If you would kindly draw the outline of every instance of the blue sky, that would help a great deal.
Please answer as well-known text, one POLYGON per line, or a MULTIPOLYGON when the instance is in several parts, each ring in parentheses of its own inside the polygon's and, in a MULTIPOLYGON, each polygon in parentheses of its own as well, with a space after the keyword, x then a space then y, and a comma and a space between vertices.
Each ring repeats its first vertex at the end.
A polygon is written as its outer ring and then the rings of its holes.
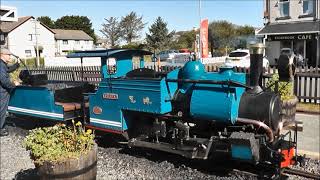
MULTIPOLYGON (((14 6, 18 8, 18 16, 32 16, 36 17, 43 16, 48 16, 55 20, 65 15, 77 15, 88 16, 91 21, 92 21, 96 34, 100 35, 101 24, 104 23, 104 19, 112 16, 119 17, 124 16, 134 10, 138 15, 143 15, 143 20, 148 24, 141 35, 144 36, 145 32, 148 32, 148 28, 159 15, 168 23, 168 29, 177 31, 184 30, 190 30, 194 27, 199 27, 199 21, 198 0, 164 0, 160 1, 134 0, 120 0, 116 1, 106 0, 105 1, 101 0, 46 0, 1 0, 1 5, 14 6)), ((219 20, 227 20, 235 24, 242 25, 251 25, 257 27, 263 27, 263 22, 262 18, 263 12, 263 0, 201 0, 201 17, 210 19, 208 21, 219 20)))

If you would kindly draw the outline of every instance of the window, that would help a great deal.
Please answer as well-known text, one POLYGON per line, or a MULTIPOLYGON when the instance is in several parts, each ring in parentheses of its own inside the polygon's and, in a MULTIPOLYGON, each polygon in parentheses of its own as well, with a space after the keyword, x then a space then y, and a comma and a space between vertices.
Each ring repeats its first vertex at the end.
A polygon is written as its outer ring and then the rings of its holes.
POLYGON ((28 34, 28 40, 31 41, 33 40, 33 38, 32 34, 28 34))
POLYGON ((0 34, 0 42, 4 42, 5 40, 5 35, 4 34, 0 34))
POLYGON ((303 0, 303 13, 304 15, 308 15, 313 13, 313 0, 303 0))
POLYGON ((291 1, 287 0, 280 0, 279 3, 280 18, 281 17, 285 17, 289 16, 289 2, 291 1))
POLYGON ((79 40, 75 40, 75 44, 80 44, 80 41, 79 40))
POLYGON ((85 44, 89 44, 89 41, 87 40, 85 40, 85 44))
POLYGON ((231 52, 229 55, 229 57, 243 57, 248 55, 248 53, 244 52, 231 52))
POLYGON ((32 50, 25 50, 25 53, 26 57, 31 57, 32 56, 31 51, 32 50))
POLYGON ((68 44, 68 40, 63 40, 63 44, 66 45, 68 44))

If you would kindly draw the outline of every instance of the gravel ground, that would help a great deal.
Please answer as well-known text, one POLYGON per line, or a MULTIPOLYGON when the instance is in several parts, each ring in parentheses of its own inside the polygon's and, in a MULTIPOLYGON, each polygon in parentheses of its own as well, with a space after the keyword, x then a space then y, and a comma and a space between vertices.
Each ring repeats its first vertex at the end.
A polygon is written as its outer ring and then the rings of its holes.
MULTIPOLYGON (((129 149, 117 144, 115 137, 107 136, 109 137, 99 138, 98 141, 99 146, 98 153, 98 166, 97 179, 101 180, 108 179, 229 179, 258 179, 255 177, 242 174, 230 173, 230 171, 213 168, 213 162, 193 161, 171 154, 154 151, 144 151, 137 149, 129 149)), ((22 146, 23 137, 27 134, 27 130, 16 127, 9 127, 10 135, 6 137, 0 137, 1 152, 0 180, 7 180, 16 179, 20 180, 28 179, 37 180, 38 178, 36 171, 27 151, 22 146)), ((306 160, 307 167, 303 168, 297 166, 296 168, 307 170, 311 172, 320 174, 320 160, 306 160)), ((290 176, 289 179, 303 179, 302 177, 290 176)))

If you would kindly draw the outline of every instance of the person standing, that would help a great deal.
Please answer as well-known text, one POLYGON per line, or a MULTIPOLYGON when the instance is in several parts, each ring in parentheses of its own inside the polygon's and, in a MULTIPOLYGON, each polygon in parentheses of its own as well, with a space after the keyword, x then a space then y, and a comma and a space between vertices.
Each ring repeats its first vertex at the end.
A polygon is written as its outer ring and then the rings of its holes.
POLYGON ((10 57, 12 54, 8 49, 0 47, 0 51, 0 136, 7 136, 9 133, 4 126, 5 126, 5 121, 10 97, 10 93, 15 87, 15 86, 19 84, 18 82, 12 83, 10 78, 9 73, 14 71, 15 70, 20 66, 17 62, 14 66, 8 67, 8 63, 11 61, 10 57))

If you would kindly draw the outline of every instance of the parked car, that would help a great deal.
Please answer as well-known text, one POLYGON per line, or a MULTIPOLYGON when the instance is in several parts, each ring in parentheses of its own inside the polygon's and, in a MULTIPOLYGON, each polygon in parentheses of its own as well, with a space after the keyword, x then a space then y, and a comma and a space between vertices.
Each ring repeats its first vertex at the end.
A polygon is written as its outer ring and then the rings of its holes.
MULTIPOLYGON (((248 49, 237 49, 239 50, 232 51, 226 58, 226 63, 229 65, 237 67, 242 67, 249 68, 250 66, 250 53, 248 49)), ((266 71, 268 69, 269 65, 269 60, 267 60, 264 56, 263 61, 263 67, 266 71)))
POLYGON ((161 51, 158 55, 159 58, 160 56, 160 61, 162 61, 171 60, 175 58, 175 56, 180 52, 176 50, 167 50, 165 51, 161 51))

